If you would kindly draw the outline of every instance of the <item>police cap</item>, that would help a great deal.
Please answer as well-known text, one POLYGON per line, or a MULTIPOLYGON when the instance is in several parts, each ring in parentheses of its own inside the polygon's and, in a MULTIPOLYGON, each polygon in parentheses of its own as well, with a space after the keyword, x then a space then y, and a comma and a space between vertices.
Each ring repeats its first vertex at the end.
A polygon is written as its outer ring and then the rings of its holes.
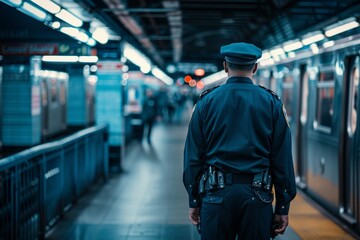
POLYGON ((262 50, 252 44, 244 43, 245 42, 240 42, 238 43, 234 43, 227 45, 221 47, 220 52, 227 62, 239 65, 251 65, 256 63, 258 59, 262 57, 262 50))

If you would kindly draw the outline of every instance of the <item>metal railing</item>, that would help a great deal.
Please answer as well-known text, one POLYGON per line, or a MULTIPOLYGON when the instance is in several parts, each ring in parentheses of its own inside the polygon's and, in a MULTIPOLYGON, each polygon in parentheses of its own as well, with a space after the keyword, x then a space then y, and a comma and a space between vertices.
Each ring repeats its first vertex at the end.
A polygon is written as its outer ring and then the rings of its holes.
POLYGON ((54 225, 57 221, 76 200, 94 181, 100 177, 107 179, 108 173, 108 126, 99 126, 86 129, 61 140, 37 146, 6 158, 0 160, 0 240, 25 239, 44 239, 46 231, 54 225))

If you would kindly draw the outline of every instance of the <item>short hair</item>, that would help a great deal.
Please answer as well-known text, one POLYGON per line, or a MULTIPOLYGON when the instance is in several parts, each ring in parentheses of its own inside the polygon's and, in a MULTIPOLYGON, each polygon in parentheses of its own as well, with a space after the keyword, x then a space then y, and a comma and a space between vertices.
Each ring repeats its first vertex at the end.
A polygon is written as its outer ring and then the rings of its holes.
POLYGON ((230 70, 246 71, 250 71, 254 68, 255 64, 247 65, 241 65, 228 62, 227 63, 228 68, 232 69, 230 70))

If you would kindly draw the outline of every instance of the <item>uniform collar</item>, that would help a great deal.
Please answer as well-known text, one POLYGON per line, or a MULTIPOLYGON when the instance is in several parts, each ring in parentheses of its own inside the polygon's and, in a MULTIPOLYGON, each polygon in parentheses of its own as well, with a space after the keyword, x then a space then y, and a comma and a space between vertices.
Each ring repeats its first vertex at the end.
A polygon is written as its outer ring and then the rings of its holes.
POLYGON ((250 78, 246 77, 230 77, 227 81, 226 83, 242 83, 253 84, 253 82, 250 78))

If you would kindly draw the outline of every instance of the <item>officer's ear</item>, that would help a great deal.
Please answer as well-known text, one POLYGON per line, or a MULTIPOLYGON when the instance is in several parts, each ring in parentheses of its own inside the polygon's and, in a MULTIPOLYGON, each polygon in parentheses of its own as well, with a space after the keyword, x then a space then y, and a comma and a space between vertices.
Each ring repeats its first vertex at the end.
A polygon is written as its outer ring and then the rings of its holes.
POLYGON ((226 73, 228 73, 228 67, 226 61, 223 61, 223 66, 226 73))
POLYGON ((253 66, 252 74, 255 74, 258 68, 258 63, 255 63, 254 68, 253 66))

